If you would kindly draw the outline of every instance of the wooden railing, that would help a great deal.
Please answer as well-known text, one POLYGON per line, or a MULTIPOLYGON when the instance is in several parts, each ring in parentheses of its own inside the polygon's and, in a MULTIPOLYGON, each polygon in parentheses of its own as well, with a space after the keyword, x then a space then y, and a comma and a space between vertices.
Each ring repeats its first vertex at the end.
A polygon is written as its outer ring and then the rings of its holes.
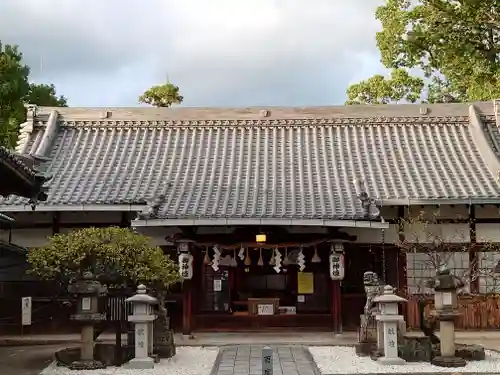
MULTIPOLYGON (((496 294, 488 295, 473 295, 475 296, 463 295, 459 296, 459 311, 461 314, 457 321, 456 328, 462 330, 485 330, 500 329, 500 295, 496 294)), ((419 301, 424 301, 425 305, 425 316, 429 316, 430 312, 433 307, 433 299, 420 296, 413 296, 409 298, 407 306, 407 325, 409 330, 419 330, 420 322, 419 301)))

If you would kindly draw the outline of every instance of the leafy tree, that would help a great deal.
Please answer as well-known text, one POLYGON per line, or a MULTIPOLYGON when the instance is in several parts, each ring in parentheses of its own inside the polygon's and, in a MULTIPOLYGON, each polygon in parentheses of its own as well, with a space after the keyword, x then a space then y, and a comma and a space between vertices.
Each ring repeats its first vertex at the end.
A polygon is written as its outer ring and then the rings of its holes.
POLYGON ((348 100, 346 104, 387 104, 404 100, 413 103, 420 99, 422 89, 424 85, 423 79, 410 76, 406 70, 400 69, 394 69, 389 79, 381 75, 376 75, 359 83, 351 85, 347 90, 348 100))
POLYGON ((29 86, 28 77, 30 68, 22 63, 22 53, 18 50, 17 46, 7 45, 3 45, 0 41, 0 145, 5 146, 14 146, 17 135, 17 130, 13 118, 20 113, 24 113, 23 101, 21 100, 29 93, 29 86))
POLYGON ((169 82, 162 85, 156 85, 145 91, 144 94, 139 97, 139 103, 149 104, 156 107, 170 107, 174 104, 181 104, 183 101, 183 96, 180 95, 179 87, 169 82))
POLYGON ((28 257, 31 272, 44 279, 58 279, 66 283, 72 282, 80 277, 86 272, 91 272, 100 280, 105 283, 145 283, 156 287, 167 288, 172 284, 179 281, 177 266, 169 257, 164 255, 160 248, 152 246, 148 237, 138 234, 127 228, 112 227, 102 228, 91 227, 72 231, 66 234, 56 234, 50 237, 47 245, 30 251, 28 257))
MULTIPOLYGON (((159 312, 158 324, 167 327, 167 312, 164 306, 169 286, 181 280, 177 264, 164 254, 161 248, 152 246, 148 237, 138 234, 127 228, 110 227, 104 228, 95 228, 91 227, 73 231, 66 234, 57 234, 50 237, 46 246, 32 249, 28 254, 29 272, 34 274, 43 279, 55 279, 65 285, 81 278, 86 272, 90 272, 104 284, 122 287, 144 283, 154 290, 159 301, 159 312)), ((168 331, 169 337, 168 342, 171 346, 171 352, 175 353, 172 333, 168 331)))
POLYGON ((67 98, 61 95, 57 97, 55 85, 51 84, 39 84, 31 83, 29 86, 29 91, 24 100, 25 103, 31 104, 35 104, 39 106, 64 107, 67 107, 67 98))
POLYGON ((43 106, 67 106, 66 98, 62 96, 57 97, 54 85, 28 83, 30 70, 28 66, 24 64, 22 60, 23 56, 16 45, 3 45, 0 41, 0 145, 10 147, 14 147, 17 137, 19 124, 25 121, 26 112, 23 104, 33 104, 43 106))
POLYGON ((433 102, 451 102, 485 100, 500 97, 500 3, 496 0, 419 0, 415 2, 407 0, 386 0, 386 3, 378 8, 375 15, 382 25, 382 30, 376 34, 377 45, 380 51, 382 64, 391 69, 398 68, 407 70, 417 68, 422 70, 429 82, 422 90, 422 101, 433 102))

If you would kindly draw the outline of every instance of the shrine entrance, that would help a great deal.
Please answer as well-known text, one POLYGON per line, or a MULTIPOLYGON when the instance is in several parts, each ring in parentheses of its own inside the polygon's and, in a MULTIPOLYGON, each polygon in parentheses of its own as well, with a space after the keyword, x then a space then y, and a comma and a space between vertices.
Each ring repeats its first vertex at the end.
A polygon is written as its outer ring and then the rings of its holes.
POLYGON ((311 248, 300 248, 294 247, 278 248, 279 256, 276 250, 262 247, 245 248, 235 262, 224 256, 219 267, 213 267, 213 249, 205 250, 202 264, 200 264, 202 277, 201 286, 202 301, 196 320, 198 329, 219 331, 241 329, 256 330, 267 329, 277 329, 290 327, 309 329, 332 329, 332 321, 331 280, 329 274, 329 257, 330 245, 325 243, 311 248), (275 257, 281 257, 282 261, 277 262, 275 257))

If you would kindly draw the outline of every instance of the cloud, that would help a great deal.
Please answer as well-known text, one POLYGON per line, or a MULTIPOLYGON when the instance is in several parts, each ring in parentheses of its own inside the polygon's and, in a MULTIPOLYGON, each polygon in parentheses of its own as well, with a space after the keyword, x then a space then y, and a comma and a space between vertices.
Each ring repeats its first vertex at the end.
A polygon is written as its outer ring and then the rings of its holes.
POLYGON ((164 82, 167 76, 180 87, 185 99, 185 105, 236 106, 265 105, 318 105, 342 103, 347 84, 364 72, 367 76, 379 69, 374 37, 379 26, 372 15, 380 0, 351 0, 347 1, 317 0, 209 0, 144 0, 140 2, 117 0, 2 0, 0 4, 0 33, 3 42, 19 44, 32 71, 34 81, 54 82, 59 92, 68 96, 71 105, 136 105, 138 95, 150 85, 164 82))

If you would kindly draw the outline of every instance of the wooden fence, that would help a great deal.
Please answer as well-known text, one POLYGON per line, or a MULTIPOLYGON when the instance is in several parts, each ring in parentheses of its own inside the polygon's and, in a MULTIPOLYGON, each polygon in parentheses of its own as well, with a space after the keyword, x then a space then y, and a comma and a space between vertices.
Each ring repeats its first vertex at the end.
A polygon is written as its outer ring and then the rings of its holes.
MULTIPOLYGON (((460 296, 458 301, 460 316, 457 320, 456 328, 462 330, 485 330, 500 329, 500 295, 475 295, 474 296, 464 295, 460 296)), ((420 324, 419 302, 424 300, 425 306, 425 316, 429 316, 430 312, 433 307, 433 299, 420 296, 413 296, 408 300, 407 309, 407 325, 409 330, 419 330, 420 324)))

